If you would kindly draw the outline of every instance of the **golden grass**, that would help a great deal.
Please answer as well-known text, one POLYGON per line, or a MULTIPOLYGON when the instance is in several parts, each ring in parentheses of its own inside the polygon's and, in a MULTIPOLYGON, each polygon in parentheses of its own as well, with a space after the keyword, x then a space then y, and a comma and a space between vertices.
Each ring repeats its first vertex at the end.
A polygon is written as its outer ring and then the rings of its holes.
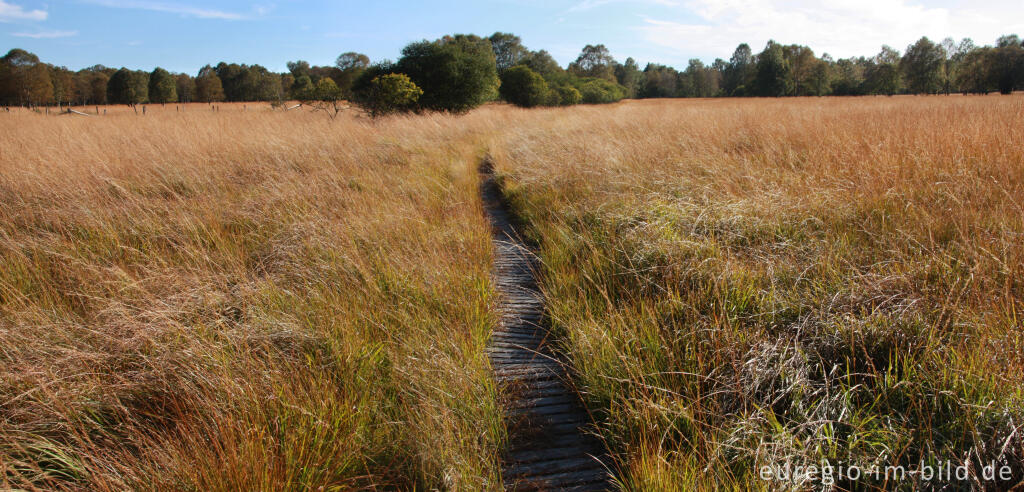
POLYGON ((494 463, 503 432, 482 348, 489 328, 489 236, 478 202, 475 167, 480 152, 463 119, 436 115, 372 122, 367 119, 329 119, 317 113, 227 111, 97 118, 21 114, 0 119, 0 488, 271 490, 367 487, 486 489, 500 484, 494 463))
MULTIPOLYGON (((562 111, 509 130, 495 140, 492 150, 513 202, 540 245, 552 318, 607 438, 621 458, 623 480, 630 489, 806 488, 822 485, 807 479, 772 484, 757 477, 761 466, 775 464, 917 464, 922 460, 1008 464, 1017 481, 1024 480, 1022 389, 1024 385, 1024 145, 1024 98, 1016 96, 758 100, 652 101, 562 111)), ((893 487, 897 484, 863 479, 857 486, 893 487)))
POLYGON ((913 462, 920 458, 1002 460, 1021 475, 1024 235, 1024 98, 1013 96, 819 99, 642 101, 603 106, 525 110, 494 104, 464 116, 416 115, 373 121, 348 113, 335 120, 307 111, 271 111, 267 105, 149 109, 143 118, 122 107, 102 118, 0 112, 0 488, 259 490, 376 488, 476 490, 500 487, 497 460, 505 433, 483 349, 490 326, 489 239, 477 192, 476 163, 489 151, 545 262, 544 282, 556 331, 630 489, 779 488, 756 478, 758 466, 782 461, 913 462))

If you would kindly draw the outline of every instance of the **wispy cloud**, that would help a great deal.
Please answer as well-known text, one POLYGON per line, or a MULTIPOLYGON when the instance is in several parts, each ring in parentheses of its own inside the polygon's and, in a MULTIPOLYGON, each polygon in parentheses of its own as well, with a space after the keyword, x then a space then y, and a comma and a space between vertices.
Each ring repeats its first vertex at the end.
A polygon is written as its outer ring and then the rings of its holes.
POLYGON ((10 4, 0 0, 0 22, 22 21, 26 20, 33 21, 43 21, 48 17, 48 13, 43 10, 25 10, 21 5, 10 4))
POLYGON ((11 36, 28 38, 39 39, 50 39, 70 37, 78 35, 78 31, 42 31, 38 32, 21 32, 11 33, 11 36))
POLYGON ((168 13, 203 19, 240 20, 248 17, 244 14, 174 3, 145 1, 99 0, 86 0, 87 3, 112 8, 132 9, 168 13))
POLYGON ((995 0, 968 8, 929 7, 916 0, 691 0, 686 2, 685 9, 690 19, 681 22, 647 17, 638 29, 648 42, 668 48, 709 55, 727 57, 739 43, 747 41, 756 52, 771 38, 780 42, 808 45, 818 53, 827 52, 834 56, 873 55, 885 43, 901 49, 924 34, 936 40, 946 37, 972 37, 980 43, 991 43, 998 36, 1006 32, 1015 32, 1021 28, 1024 17, 1011 7, 1017 0, 995 0))

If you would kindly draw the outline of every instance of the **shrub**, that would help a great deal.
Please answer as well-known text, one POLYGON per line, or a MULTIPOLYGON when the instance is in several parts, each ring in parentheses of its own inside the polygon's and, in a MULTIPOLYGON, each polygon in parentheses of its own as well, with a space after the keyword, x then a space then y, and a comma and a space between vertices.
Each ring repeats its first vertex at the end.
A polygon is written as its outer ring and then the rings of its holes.
POLYGON ((625 95, 624 88, 615 83, 602 79, 590 78, 592 79, 583 79, 578 86, 578 90, 582 97, 582 102, 590 104, 605 103, 615 102, 622 99, 625 95))
POLYGON ((314 98, 321 101, 338 101, 341 97, 341 91, 335 82, 330 77, 324 77, 318 81, 315 87, 314 98))
POLYGON ((576 88, 569 86, 562 86, 557 88, 557 95, 559 98, 559 104, 566 106, 579 104, 583 98, 582 94, 576 88))
POLYGON ((376 77, 370 82, 369 98, 362 103, 374 118, 379 115, 410 110, 424 93, 406 74, 384 74, 376 77))
POLYGON ((518 106, 525 107, 532 107, 549 103, 549 88, 542 76, 524 65, 517 65, 505 71, 501 77, 500 93, 503 99, 518 106))

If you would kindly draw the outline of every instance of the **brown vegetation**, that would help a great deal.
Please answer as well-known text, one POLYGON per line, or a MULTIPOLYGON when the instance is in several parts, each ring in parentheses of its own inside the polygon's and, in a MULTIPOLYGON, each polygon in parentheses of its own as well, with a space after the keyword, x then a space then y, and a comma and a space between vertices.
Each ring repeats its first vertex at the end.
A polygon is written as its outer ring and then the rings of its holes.
MULTIPOLYGON (((759 479, 760 466, 775 464, 917 464, 922 460, 1005 464, 1013 469, 1015 483, 1024 479, 1022 314, 1024 307, 1024 131, 1020 124, 1024 99, 941 97, 642 103, 550 113, 528 125, 508 129, 492 150, 514 202, 541 247, 549 309, 590 403, 604 422, 601 430, 619 454, 627 487, 653 490, 737 487, 812 487, 812 479, 773 485, 759 479)), ((896 484, 882 480, 872 484, 886 489, 896 484)))
POLYGON ((0 488, 263 490, 369 487, 483 489, 499 482, 493 465, 502 431, 483 348, 490 325, 488 310, 489 237, 476 200, 475 150, 464 119, 435 115, 370 123, 368 119, 329 120, 312 112, 244 112, 234 110, 141 115, 123 112, 103 118, 10 114, 0 120, 0 488))
POLYGON ((476 163, 490 151, 515 207, 539 243, 550 310, 562 343, 630 488, 673 489, 762 486, 756 467, 778 461, 914 462, 919 458, 1007 462, 1021 476, 1024 273, 1024 161, 1021 96, 828 99, 644 101, 597 107, 525 110, 494 104, 460 117, 437 115, 331 119, 306 111, 270 111, 266 104, 214 112, 200 104, 178 114, 171 105, 141 117, 126 110, 101 118, 0 112, 0 488, 181 489, 433 488, 467 490, 498 487, 497 458, 504 432, 483 349, 490 328, 489 241, 477 194, 476 163))

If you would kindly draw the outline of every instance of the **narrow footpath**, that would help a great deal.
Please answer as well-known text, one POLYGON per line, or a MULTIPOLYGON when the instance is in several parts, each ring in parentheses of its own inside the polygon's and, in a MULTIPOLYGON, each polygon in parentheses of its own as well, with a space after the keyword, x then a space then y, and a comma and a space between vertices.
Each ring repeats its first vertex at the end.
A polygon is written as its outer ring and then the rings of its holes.
POLYGON ((499 295, 499 322, 490 340, 488 351, 495 377, 510 400, 505 413, 511 441, 504 457, 503 474, 506 489, 516 491, 549 490, 598 491, 611 489, 610 463, 600 441, 584 431, 590 419, 582 407, 577 393, 567 385, 567 371, 548 346, 548 332, 544 318, 544 302, 534 277, 536 262, 535 256, 520 239, 513 226, 510 214, 502 199, 491 168, 486 162, 481 168, 481 190, 484 206, 491 223, 494 258, 492 277, 499 295))

